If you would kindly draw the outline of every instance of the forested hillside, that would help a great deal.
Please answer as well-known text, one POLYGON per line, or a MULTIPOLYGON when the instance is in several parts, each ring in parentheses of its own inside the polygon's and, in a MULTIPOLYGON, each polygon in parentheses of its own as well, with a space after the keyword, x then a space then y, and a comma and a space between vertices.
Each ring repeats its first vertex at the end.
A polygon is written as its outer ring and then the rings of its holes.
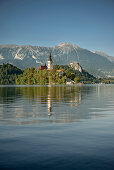
POLYGON ((67 65, 63 65, 59 66, 60 65, 55 65, 53 70, 40 70, 33 68, 28 68, 24 70, 23 74, 19 75, 17 79, 16 80, 16 84, 33 85, 40 84, 38 85, 55 84, 66 84, 67 81, 72 81, 72 83, 97 83, 100 81, 97 78, 90 74, 86 71, 82 70, 84 71, 82 73, 73 69, 67 65))
POLYGON ((65 74, 64 76, 60 76, 59 73, 60 72, 56 72, 58 71, 54 69, 49 71, 47 70, 40 70, 33 68, 27 68, 27 70, 26 68, 21 76, 20 74, 16 80, 16 84, 32 85, 39 85, 54 84, 65 84, 65 74))
POLYGON ((12 65, 7 63, 7 64, 0 65, 0 85, 9 85, 13 84, 22 85, 39 85, 58 84, 67 84, 67 82, 76 83, 90 84, 93 83, 102 83, 100 82, 107 83, 113 83, 113 79, 99 79, 90 74, 86 71, 82 69, 82 72, 75 70, 69 66, 67 65, 54 65, 54 69, 52 70, 41 70, 33 68, 27 68, 23 71, 15 66, 12 65))
POLYGON ((16 79, 18 75, 23 73, 23 71, 15 66, 12 65, 7 63, 7 64, 0 65, 0 84, 5 85, 11 84, 15 84, 16 83, 16 79))

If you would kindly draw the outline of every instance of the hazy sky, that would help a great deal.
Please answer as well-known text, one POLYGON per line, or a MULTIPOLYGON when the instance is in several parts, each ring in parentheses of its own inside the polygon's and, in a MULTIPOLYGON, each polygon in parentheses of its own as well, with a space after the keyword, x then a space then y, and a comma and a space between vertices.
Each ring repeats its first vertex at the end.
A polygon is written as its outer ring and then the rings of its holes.
POLYGON ((0 44, 17 44, 21 45, 25 44, 45 46, 53 46, 61 43, 62 42, 68 42, 73 43, 83 48, 86 48, 90 50, 98 50, 103 51, 109 54, 114 56, 114 0, 0 0, 0 44))

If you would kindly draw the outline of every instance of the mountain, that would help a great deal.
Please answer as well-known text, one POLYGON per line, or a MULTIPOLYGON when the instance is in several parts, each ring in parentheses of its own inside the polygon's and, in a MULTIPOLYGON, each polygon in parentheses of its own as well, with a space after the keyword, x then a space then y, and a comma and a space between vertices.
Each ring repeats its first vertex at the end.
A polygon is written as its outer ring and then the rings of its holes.
POLYGON ((108 60, 114 63, 114 57, 110 56, 102 51, 95 51, 96 54, 106 57, 108 60))
POLYGON ((53 47, 45 47, 26 45, 0 45, 0 64, 5 63, 10 63, 22 69, 29 67, 34 67, 36 68, 46 63, 49 56, 50 51, 52 54, 53 63, 56 64, 63 65, 68 64, 71 62, 79 62, 82 67, 86 70, 92 74, 96 76, 103 76, 114 75, 114 62, 111 61, 106 57, 100 54, 98 54, 94 52, 92 52, 86 49, 81 48, 73 44, 69 43, 62 43, 58 45, 53 47))

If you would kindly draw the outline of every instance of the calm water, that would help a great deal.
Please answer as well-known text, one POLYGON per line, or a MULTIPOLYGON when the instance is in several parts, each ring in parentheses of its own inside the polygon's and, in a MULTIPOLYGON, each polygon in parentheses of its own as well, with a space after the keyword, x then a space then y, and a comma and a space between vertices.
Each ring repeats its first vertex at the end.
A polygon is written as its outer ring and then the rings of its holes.
POLYGON ((88 86, 55 86, 51 87, 43 86, 34 86, 30 87, 22 86, 0 86, 0 169, 28 169, 32 170, 36 169, 64 170, 102 170, 114 170, 114 85, 90 85, 88 86))

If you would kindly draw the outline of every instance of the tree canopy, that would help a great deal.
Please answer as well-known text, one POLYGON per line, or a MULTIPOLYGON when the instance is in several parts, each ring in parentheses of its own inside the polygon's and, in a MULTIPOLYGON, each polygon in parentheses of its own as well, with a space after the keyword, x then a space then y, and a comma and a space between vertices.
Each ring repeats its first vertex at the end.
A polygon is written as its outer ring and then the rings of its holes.
POLYGON ((86 84, 104 82, 108 83, 112 82, 113 83, 114 81, 110 79, 99 79, 88 73, 87 71, 83 70, 80 72, 74 69, 67 65, 54 65, 53 70, 46 70, 48 69, 42 70, 36 69, 32 67, 33 68, 27 68, 23 71, 20 69, 12 65, 7 63, 7 64, 0 65, 0 84, 5 85, 11 84, 24 85, 38 85, 57 84, 66 84, 67 80, 68 79, 75 83, 82 83, 86 84))
POLYGON ((0 84, 5 85, 11 84, 15 84, 16 83, 16 79, 18 75, 23 73, 23 71, 15 66, 12 65, 7 63, 7 64, 0 65, 0 84))

